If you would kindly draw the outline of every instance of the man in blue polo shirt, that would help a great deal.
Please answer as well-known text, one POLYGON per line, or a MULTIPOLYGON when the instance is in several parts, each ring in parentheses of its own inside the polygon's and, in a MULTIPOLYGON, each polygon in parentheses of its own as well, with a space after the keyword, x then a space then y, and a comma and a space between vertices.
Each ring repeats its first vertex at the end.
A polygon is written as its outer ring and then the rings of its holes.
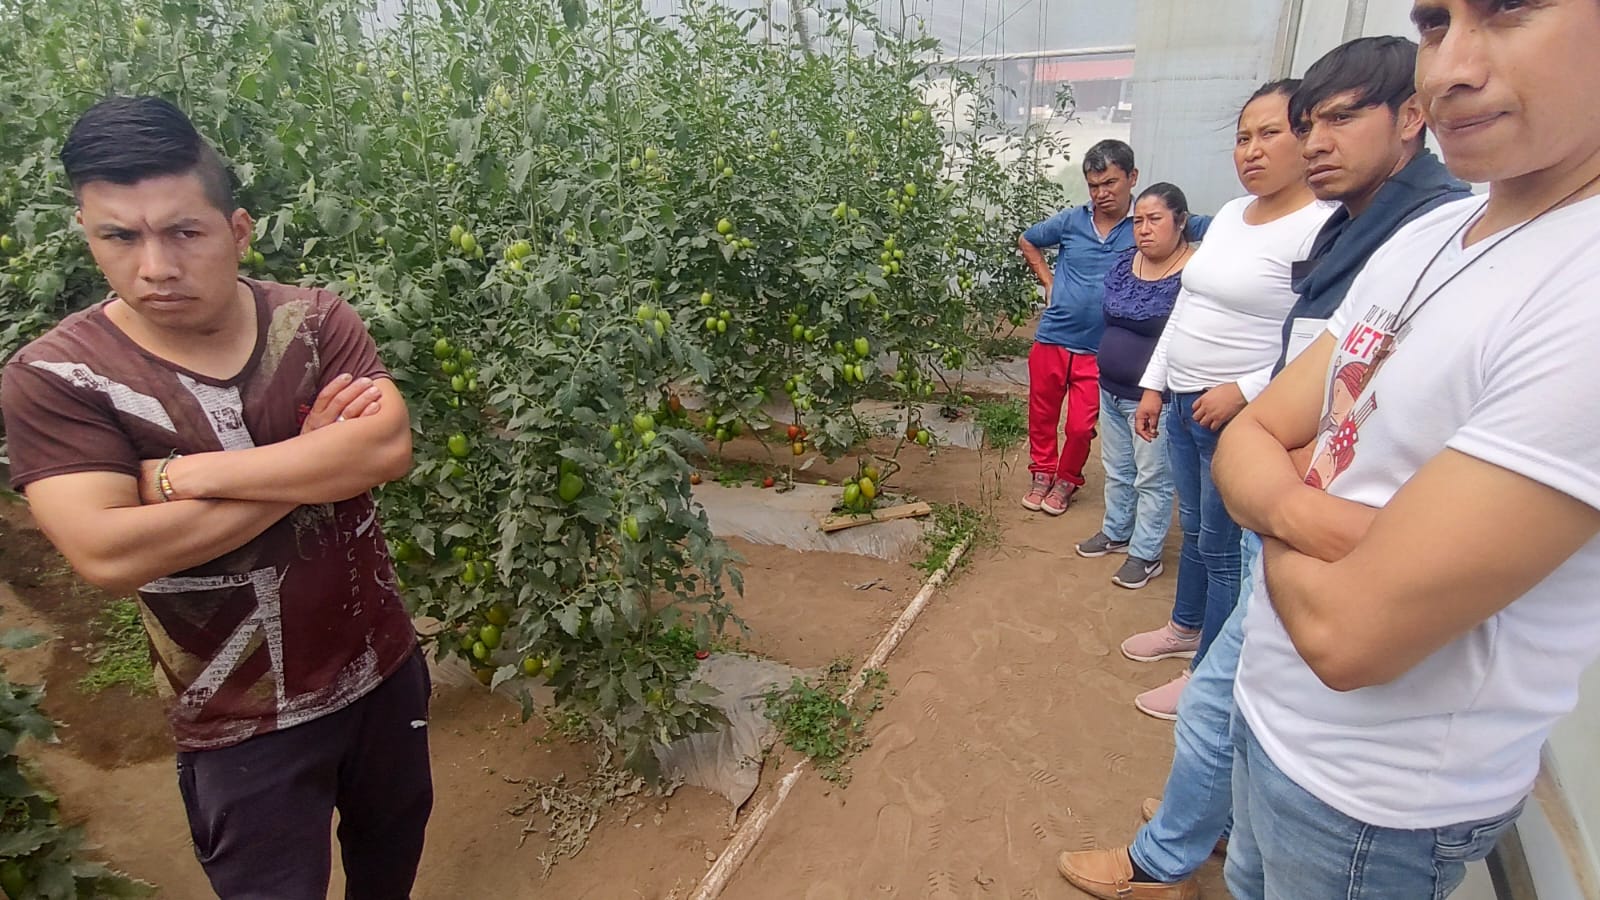
MULTIPOLYGON (((1084 484, 1083 472, 1099 415, 1099 374, 1096 356, 1104 326, 1102 302, 1104 280, 1118 255, 1135 247, 1129 211, 1138 177, 1132 147, 1120 140, 1104 140, 1091 147, 1084 158, 1083 169, 1091 203, 1065 210, 1027 230, 1018 241, 1023 257, 1048 293, 1050 303, 1042 316, 1029 357, 1029 428, 1031 487, 1022 502, 1024 508, 1057 516, 1065 512, 1076 490, 1084 484), (1053 271, 1042 256, 1046 247, 1058 250, 1053 271), (1061 434, 1063 403, 1067 404, 1064 441, 1061 434)), ((1209 223, 1209 217, 1192 216, 1187 235, 1197 241, 1209 223)))

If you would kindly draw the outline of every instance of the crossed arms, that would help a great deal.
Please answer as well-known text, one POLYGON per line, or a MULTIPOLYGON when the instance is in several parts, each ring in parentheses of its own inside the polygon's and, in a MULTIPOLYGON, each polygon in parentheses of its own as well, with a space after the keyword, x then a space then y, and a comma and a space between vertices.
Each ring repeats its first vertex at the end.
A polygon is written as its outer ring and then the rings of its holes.
POLYGON ((1346 501, 1304 484, 1287 448, 1303 448, 1315 441, 1334 339, 1326 333, 1291 364, 1223 432, 1212 474, 1234 520, 1263 536, 1263 557, 1270 600, 1301 657, 1331 690, 1347 691, 1391 682, 1526 593, 1600 531, 1600 511, 1564 493, 1503 468, 1447 448, 1422 466, 1381 510, 1346 501))
POLYGON ((154 477, 161 460, 145 460, 141 478, 110 472, 77 473, 41 479, 24 489, 38 525, 84 579, 112 592, 129 592, 155 579, 202 564, 243 546, 300 505, 338 502, 404 476, 411 466, 410 420, 403 399, 391 381, 337 377, 321 391, 298 437, 246 450, 194 454, 173 460, 167 470, 175 496, 163 503, 154 477))

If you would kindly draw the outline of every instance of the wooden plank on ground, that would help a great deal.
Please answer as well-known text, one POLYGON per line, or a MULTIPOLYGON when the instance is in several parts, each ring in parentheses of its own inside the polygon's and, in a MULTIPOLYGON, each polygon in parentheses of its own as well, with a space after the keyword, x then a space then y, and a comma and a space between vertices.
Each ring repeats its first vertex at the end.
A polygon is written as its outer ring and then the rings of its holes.
POLYGON ((932 506, 924 501, 886 508, 869 514, 835 514, 824 517, 821 521, 821 530, 827 534, 871 523, 926 516, 933 512, 932 506))

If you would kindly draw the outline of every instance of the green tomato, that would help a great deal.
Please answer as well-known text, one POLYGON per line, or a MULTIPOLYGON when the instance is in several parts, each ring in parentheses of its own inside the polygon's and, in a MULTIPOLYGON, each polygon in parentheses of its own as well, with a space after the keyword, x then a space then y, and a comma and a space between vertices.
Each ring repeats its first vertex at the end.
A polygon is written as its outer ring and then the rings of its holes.
POLYGON ((713 304, 714 297, 710 291, 703 291, 700 297, 700 305, 707 308, 713 304))
POLYGON ((650 147, 646 149, 644 156, 646 161, 653 162, 659 159, 659 152, 655 147, 650 147))
POLYGON ((855 339, 853 348, 857 356, 861 358, 866 358, 870 352, 870 343, 866 337, 859 337, 855 339))
POLYGON ((539 675, 544 668, 544 663, 542 659, 538 657, 527 657, 522 660, 521 667, 522 671, 526 676, 533 677, 539 675))
POLYGON ((441 371, 448 376, 453 376, 461 371, 460 363, 453 359, 448 359, 441 363, 441 371))
POLYGON ((647 413, 639 413, 634 416, 632 423, 635 432, 641 435, 654 430, 656 426, 656 422, 653 416, 647 413))
POLYGON ((792 327, 791 332, 793 339, 797 341, 801 340, 805 338, 806 330, 804 327, 798 324, 794 324, 792 327))
POLYGON ((448 359, 454 355, 455 351, 450 341, 446 338, 440 336, 437 340, 434 346, 434 354, 437 359, 443 360, 448 359))
POLYGON ((724 427, 718 427, 715 432, 715 440, 720 443, 727 442, 730 438, 730 434, 728 429, 724 427))
POLYGON ((502 637, 502 633, 500 628, 493 624, 489 624, 482 627, 479 632, 480 640, 490 649, 497 649, 501 643, 502 637))
POLYGON ((666 333, 667 329, 667 325, 658 319, 652 323, 656 334, 659 337, 663 337, 666 333))
POLYGON ((730 219, 722 218, 716 224, 716 232, 725 236, 731 234, 734 230, 734 226, 730 219))
POLYGON ((460 241, 460 249, 467 254, 472 254, 477 250, 478 246, 477 240, 470 232, 462 233, 460 241))
POLYGON ((718 319, 715 326, 718 333, 721 334, 725 334, 728 329, 728 321, 724 319, 718 319))
POLYGON ((480 640, 473 643, 471 651, 473 657, 480 662, 486 662, 489 658, 491 654, 491 649, 485 643, 480 640))
POLYGON ((464 459, 469 456, 471 449, 470 441, 465 434, 458 432, 449 437, 447 443, 448 453, 457 459, 464 459))
POLYGON ((709 332, 715 332, 720 321, 720 320, 713 316, 706 318, 704 322, 705 329, 709 332))
POLYGON ((925 429, 919 430, 916 436, 916 443, 923 446, 927 446, 931 440, 931 434, 925 429))
POLYGON ((631 541, 636 542, 640 540, 640 527, 635 517, 630 515, 623 518, 621 525, 623 534, 631 541))
POLYGON ((843 499, 846 505, 853 505, 858 502, 861 496, 861 491, 858 485, 851 484, 845 487, 843 494, 843 499))
POLYGON ((571 471, 560 476, 558 487, 558 495, 563 502, 571 503, 581 495, 586 484, 582 477, 571 471))
POLYGON ((653 445, 657 438, 656 432, 652 431, 646 431, 640 435, 640 440, 641 446, 647 448, 653 445))
POLYGON ((907 197, 913 197, 917 196, 918 190, 918 186, 914 183, 908 182, 903 189, 904 192, 907 197))
POLYGON ((457 561, 464 561, 468 559, 471 554, 470 548, 464 544, 459 544, 452 547, 451 552, 452 558, 457 561))
POLYGON ((452 391, 459 393, 466 391, 467 387, 467 379, 462 374, 456 374, 451 377, 450 383, 452 391))

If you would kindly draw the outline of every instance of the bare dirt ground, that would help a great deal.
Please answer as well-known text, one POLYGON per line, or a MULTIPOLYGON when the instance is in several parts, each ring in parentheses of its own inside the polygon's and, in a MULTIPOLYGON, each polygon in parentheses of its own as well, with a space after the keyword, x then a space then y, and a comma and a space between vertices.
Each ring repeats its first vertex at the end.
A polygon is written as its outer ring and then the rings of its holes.
MULTIPOLYGON (((731 900, 758 898, 1048 898, 1081 896, 1054 871, 1059 850, 1125 844, 1133 835, 1142 798, 1160 793, 1172 755, 1172 726, 1137 713, 1132 696, 1177 675, 1182 662, 1142 665, 1121 658, 1116 645, 1132 632, 1156 626, 1171 612, 1173 570, 1141 592, 1127 592, 1108 582, 1122 557, 1083 561, 1071 546, 1099 528, 1103 504, 1092 458, 1090 486, 1062 519, 1022 511, 1011 495, 1024 492, 1026 472, 1013 466, 999 510, 1001 542, 978 548, 957 580, 939 596, 886 667, 895 697, 872 721, 873 745, 854 762, 854 780, 842 792, 812 775, 799 787, 724 895, 731 900)), ((1201 872, 1205 896, 1224 897, 1215 860, 1201 872)), ((1177 534, 1166 551, 1169 565, 1177 560, 1177 534)))

